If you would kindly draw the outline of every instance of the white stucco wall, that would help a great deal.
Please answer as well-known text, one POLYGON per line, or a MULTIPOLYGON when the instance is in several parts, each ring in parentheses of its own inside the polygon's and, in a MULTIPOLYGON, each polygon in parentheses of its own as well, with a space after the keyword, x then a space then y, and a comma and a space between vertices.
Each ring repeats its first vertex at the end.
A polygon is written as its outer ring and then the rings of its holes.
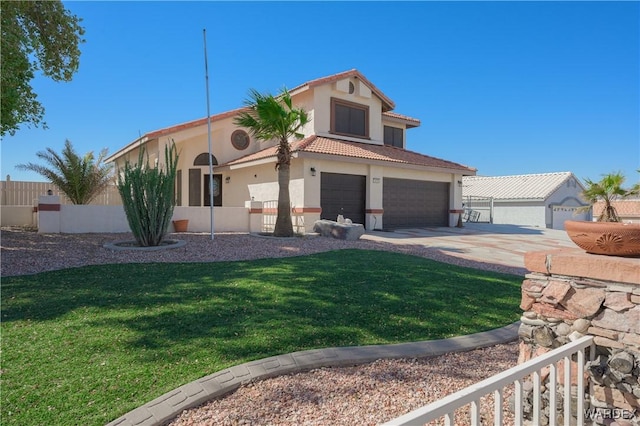
POLYGON ((130 232, 130 228, 127 221, 123 206, 102 206, 80 205, 62 205, 60 213, 60 233, 107 233, 130 232))
POLYGON ((574 178, 570 178, 551 195, 546 201, 547 206, 545 218, 547 228, 560 229, 564 229, 564 220, 589 220, 590 216, 589 211, 577 212, 577 208, 588 204, 581 197, 582 189, 574 178))
MULTIPOLYGON (((462 208, 462 188, 457 182, 462 179, 461 175, 433 172, 429 172, 407 168, 392 167, 376 164, 369 164, 353 159, 349 160, 354 162, 330 161, 324 159, 304 158, 303 169, 306 174, 304 190, 304 207, 320 207, 321 185, 321 172, 362 175, 367 177, 365 210, 378 210, 383 208, 383 182, 385 177, 450 183, 449 210, 462 208), (316 176, 312 177, 309 170, 313 167, 316 171, 316 176)), ((370 229, 382 227, 384 214, 367 213, 365 228, 370 229)), ((449 217, 449 226, 456 226, 459 215, 451 213, 449 217)))
MULTIPOLYGON (((352 138, 348 138, 341 136, 342 139, 349 139, 369 142, 375 144, 383 144, 382 115, 382 104, 379 98, 378 98, 369 91, 366 98, 367 92, 356 89, 353 94, 339 90, 340 84, 334 83, 316 87, 314 89, 314 129, 316 134, 330 136, 331 124, 331 99, 332 97, 367 106, 369 107, 369 139, 352 138)), ((350 80, 358 87, 363 87, 364 85, 358 86, 359 80, 354 78, 350 80)))
POLYGON ((493 223, 498 224, 510 224, 526 226, 530 226, 546 228, 546 208, 543 201, 533 202, 514 202, 494 201, 493 223))
MULTIPOLYGON (((213 211, 214 217, 214 233, 221 232, 249 232, 249 210, 244 207, 214 207, 213 211)), ((189 219, 188 228, 188 232, 210 232, 211 226, 211 211, 209 207, 175 207, 172 220, 185 219, 189 219)), ((173 231, 172 225, 169 232, 173 231)))
MULTIPOLYGON (((545 228, 564 229, 564 220, 588 220, 589 216, 588 212, 575 213, 578 207, 586 205, 581 196, 582 189, 574 178, 569 178, 546 199, 524 201, 508 200, 494 200, 493 223, 500 224, 512 224, 545 228)), ((482 211, 481 221, 488 221, 488 212, 482 211)))

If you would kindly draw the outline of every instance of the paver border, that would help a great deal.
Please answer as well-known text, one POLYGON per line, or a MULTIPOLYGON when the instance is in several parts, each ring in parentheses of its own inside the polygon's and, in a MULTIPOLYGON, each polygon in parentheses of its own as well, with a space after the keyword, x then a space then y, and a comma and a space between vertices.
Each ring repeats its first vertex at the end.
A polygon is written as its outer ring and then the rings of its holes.
POLYGON ((116 251, 152 251, 167 250, 179 248, 185 246, 187 242, 186 240, 165 239, 164 242, 165 243, 158 246, 144 246, 132 245, 138 243, 134 240, 126 240, 110 242, 103 244, 103 248, 110 249, 116 251), (133 244, 126 246, 121 246, 118 244, 133 244))
POLYGON ((157 398, 107 424, 107 426, 162 426, 185 410, 195 407, 209 400, 220 397, 235 390, 244 384, 273 377, 324 367, 350 366, 372 362, 379 359, 416 358, 432 357, 450 353, 461 352, 510 342, 517 339, 520 322, 516 322, 505 327, 469 335, 437 340, 395 344, 328 348, 300 351, 266 358, 245 363, 222 370, 184 385, 157 398))

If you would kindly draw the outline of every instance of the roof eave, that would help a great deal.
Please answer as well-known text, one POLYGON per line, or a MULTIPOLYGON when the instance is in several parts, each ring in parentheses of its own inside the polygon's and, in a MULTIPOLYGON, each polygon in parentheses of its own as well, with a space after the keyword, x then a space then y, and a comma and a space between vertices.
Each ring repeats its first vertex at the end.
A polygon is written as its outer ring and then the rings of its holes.
POLYGON ((458 174, 467 175, 467 173, 475 175, 476 171, 475 169, 467 168, 445 167, 430 166, 407 162, 363 158, 334 154, 320 153, 314 152, 298 151, 297 153, 300 158, 312 158, 344 162, 358 163, 385 166, 389 167, 390 166, 409 169, 429 171, 452 174, 458 174))
POLYGON ((144 135, 135 140, 113 154, 105 158, 104 162, 109 163, 113 162, 118 158, 132 151, 137 148, 141 147, 145 145, 154 138, 148 138, 147 135, 144 135))

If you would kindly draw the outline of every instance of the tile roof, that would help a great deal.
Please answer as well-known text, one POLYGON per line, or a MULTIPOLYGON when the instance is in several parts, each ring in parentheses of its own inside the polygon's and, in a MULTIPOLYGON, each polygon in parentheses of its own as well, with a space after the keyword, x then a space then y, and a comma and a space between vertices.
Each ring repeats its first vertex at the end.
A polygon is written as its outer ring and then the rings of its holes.
MULTIPOLYGON (((370 160, 427 167, 459 170, 463 173, 475 173, 475 169, 464 165, 391 146, 354 142, 316 136, 314 135, 302 140, 291 143, 292 153, 312 153, 370 160)), ((222 165, 227 166, 236 165, 269 158, 275 159, 277 147, 273 146, 237 159, 222 165)))
POLYGON ((414 118, 404 115, 393 112, 387 111, 388 112, 383 112, 382 115, 386 117, 397 119, 407 122, 407 128, 416 127, 417 127, 421 124, 419 119, 414 118))
MULTIPOLYGON (((619 216, 626 217, 640 217, 640 199, 628 199, 626 200, 617 200, 612 202, 612 204, 616 209, 619 216)), ((593 216, 598 217, 601 213, 604 208, 604 202, 598 202, 593 205, 593 216)))
POLYGON ((570 172, 558 172, 556 173, 528 174, 524 175, 500 176, 491 177, 487 176, 473 176, 463 177, 463 196, 489 197, 493 197, 494 199, 527 200, 535 199, 544 200, 559 188, 564 182, 570 178, 575 179, 579 192, 583 189, 578 179, 570 172))
POLYGON ((383 111, 388 111, 395 108, 395 103, 356 69, 342 72, 328 76, 312 80, 304 83, 289 90, 292 94, 298 91, 341 80, 346 78, 353 77, 357 78, 365 83, 383 102, 383 111))
MULTIPOLYGON (((420 126, 420 120, 388 111, 395 108, 395 103, 382 92, 356 69, 347 71, 316 79, 304 83, 288 91, 293 94, 296 91, 300 91, 336 81, 346 78, 353 77, 357 78, 363 81, 383 102, 383 115, 394 118, 406 121, 407 128, 420 126)), ((207 117, 194 120, 150 132, 143 135, 108 157, 105 161, 109 162, 142 143, 166 135, 179 131, 197 127, 207 123, 207 117)), ((231 117, 248 108, 246 107, 242 107, 217 114, 211 116, 211 121, 216 121, 231 117)))
MULTIPOLYGON (((194 120, 165 128, 150 132, 144 135, 148 138, 151 139, 179 131, 184 130, 202 125, 207 124, 208 121, 206 117, 194 120)), ((211 116, 211 120, 212 122, 232 117, 243 111, 249 109, 246 107, 242 107, 236 109, 217 114, 211 116)))
MULTIPOLYGON (((157 130, 145 134, 109 156, 105 160, 105 162, 109 162, 135 147, 139 146, 139 144, 143 144, 150 140, 179 131, 188 129, 207 124, 207 117, 202 118, 183 123, 157 130)), ((212 122, 235 116, 235 115, 244 110, 248 107, 242 107, 236 109, 213 115, 211 117, 212 122)))

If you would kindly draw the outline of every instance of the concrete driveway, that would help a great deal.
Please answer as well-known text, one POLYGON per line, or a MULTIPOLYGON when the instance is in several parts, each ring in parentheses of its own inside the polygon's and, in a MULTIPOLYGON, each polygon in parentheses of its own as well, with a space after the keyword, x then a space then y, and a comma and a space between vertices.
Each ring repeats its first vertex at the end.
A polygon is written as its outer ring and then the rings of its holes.
POLYGON ((569 238, 564 230, 558 230, 512 225, 503 225, 480 223, 465 223, 463 228, 417 228, 396 230, 392 232, 369 231, 361 238, 374 241, 380 241, 392 244, 415 245, 439 250, 449 255, 475 261, 497 264, 514 267, 524 268, 524 253, 534 251, 565 248, 581 251, 569 238))

